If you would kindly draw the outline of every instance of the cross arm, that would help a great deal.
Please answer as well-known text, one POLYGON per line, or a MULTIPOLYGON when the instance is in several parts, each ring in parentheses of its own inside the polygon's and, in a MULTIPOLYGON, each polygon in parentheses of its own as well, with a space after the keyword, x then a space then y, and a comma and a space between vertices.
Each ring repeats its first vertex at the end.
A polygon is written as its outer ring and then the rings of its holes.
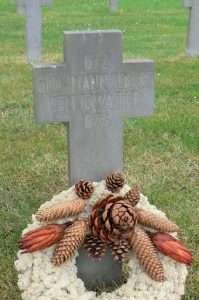
POLYGON ((123 116, 142 116, 153 115, 154 105, 154 68, 155 70, 154 62, 151 60, 139 59, 130 60, 124 61, 123 66, 123 74, 122 78, 123 92, 124 93, 122 110, 123 116))
POLYGON ((69 121, 69 117, 67 113, 67 103, 66 101, 70 95, 70 91, 71 87, 70 79, 66 73, 66 66, 63 64, 52 64, 42 65, 38 64, 33 66, 33 90, 34 106, 35 118, 38 123, 48 123, 65 122, 69 121))

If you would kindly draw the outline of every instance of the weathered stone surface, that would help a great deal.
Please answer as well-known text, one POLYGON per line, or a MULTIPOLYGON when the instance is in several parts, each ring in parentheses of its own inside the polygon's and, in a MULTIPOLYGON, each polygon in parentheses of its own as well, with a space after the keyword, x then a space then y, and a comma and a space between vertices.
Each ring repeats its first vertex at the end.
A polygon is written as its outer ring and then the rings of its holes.
POLYGON ((188 27, 187 46, 187 55, 190 56, 198 56, 199 54, 199 0, 184 0, 184 6, 189 8, 189 23, 188 27))
POLYGON ((22 15, 20 16, 25 16, 25 10, 26 12, 25 4, 25 0, 16 0, 17 14, 22 15))
POLYGON ((83 280, 86 288, 89 290, 94 290, 98 287, 108 287, 122 284, 122 262, 114 261, 113 256, 109 247, 107 246, 106 254, 99 260, 94 260, 88 257, 88 254, 82 246, 79 250, 79 255, 76 260, 76 264, 78 268, 77 276, 83 280))
POLYGON ((187 7, 191 8, 192 7, 195 0, 184 0, 184 7, 187 7))
POLYGON ((41 61, 42 43, 42 23, 41 6, 44 5, 50 5, 51 1, 52 0, 17 0, 19 4, 17 7, 17 11, 19 10, 21 15, 26 15, 26 57, 28 62, 33 61, 37 62, 41 61))
POLYGON ((118 8, 118 0, 109 0, 109 10, 112 12, 117 12, 118 8))
POLYGON ((112 171, 122 170, 123 162, 123 128, 122 121, 123 117, 134 116, 145 116, 153 114, 154 87, 154 63, 149 60, 130 60, 122 62, 122 51, 121 32, 116 30, 105 31, 64 32, 64 63, 42 65, 38 64, 33 66, 33 87, 35 114, 36 121, 42 123, 68 122, 69 173, 69 179, 70 185, 83 178, 93 181, 98 181, 105 178, 106 174, 112 171))

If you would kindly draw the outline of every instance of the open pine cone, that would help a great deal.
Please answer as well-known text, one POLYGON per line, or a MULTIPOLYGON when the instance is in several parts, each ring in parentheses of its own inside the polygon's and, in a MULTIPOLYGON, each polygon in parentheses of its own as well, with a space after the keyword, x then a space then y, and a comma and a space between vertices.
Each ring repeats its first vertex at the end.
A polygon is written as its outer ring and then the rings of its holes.
POLYGON ((91 197, 94 191, 94 188, 93 183, 87 180, 82 180, 78 181, 75 185, 75 191, 78 196, 83 199, 87 199, 91 197))
POLYGON ((125 195, 124 198, 128 200, 132 206, 136 206, 140 199, 140 190, 138 186, 135 186, 129 190, 125 195))
POLYGON ((130 247, 131 249, 129 241, 125 239, 122 240, 114 243, 113 242, 110 246, 112 251, 112 254, 114 258, 114 260, 125 261, 128 259, 129 255, 130 247))
POLYGON ((114 193, 115 192, 119 192, 119 191, 124 185, 124 174, 120 172, 115 172, 108 174, 106 178, 106 185, 107 189, 114 193))
POLYGON ((87 252, 89 257, 93 258, 94 259, 101 259, 101 258, 105 253, 106 248, 106 244, 99 239, 98 237, 91 234, 88 234, 85 239, 84 244, 85 249, 87 252))
POLYGON ((116 242, 129 237, 132 233, 132 231, 137 222, 137 215, 131 205, 120 196, 115 196, 111 194, 106 196, 95 203, 92 210, 90 218, 90 226, 91 230, 94 235, 99 237, 103 242, 109 243, 116 242))

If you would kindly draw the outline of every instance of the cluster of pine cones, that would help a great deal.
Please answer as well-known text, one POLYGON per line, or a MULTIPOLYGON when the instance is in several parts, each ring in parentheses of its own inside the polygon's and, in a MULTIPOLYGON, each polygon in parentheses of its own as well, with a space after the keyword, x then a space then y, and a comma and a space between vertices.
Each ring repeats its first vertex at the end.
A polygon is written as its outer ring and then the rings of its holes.
MULTIPOLYGON (((151 278, 157 281, 163 281, 165 277, 163 267, 156 250, 157 249, 177 261, 181 263, 191 264, 193 259, 191 254, 187 248, 176 239, 167 233, 178 231, 178 226, 172 222, 155 214, 136 207, 140 199, 140 190, 136 185, 123 197, 117 194, 124 185, 124 175, 120 172, 114 172, 106 176, 106 187, 111 193, 100 199, 94 204, 89 218, 79 217, 74 222, 67 222, 61 225, 55 224, 45 226, 27 233, 23 236, 19 242, 20 249, 25 253, 41 250, 57 242, 57 244, 51 261, 56 267, 73 256, 83 243, 88 255, 94 259, 100 259, 105 253, 105 251, 108 243, 112 250, 112 254, 116 260, 124 261, 128 259, 129 252, 133 251, 143 268, 151 278), (159 232, 152 233, 147 231, 145 227, 152 228, 159 232)), ((75 190, 78 198, 70 201, 63 202, 41 211, 36 214, 37 221, 47 222, 66 217, 79 215, 85 208, 94 191, 94 187, 91 181, 81 180, 75 184, 75 190)))

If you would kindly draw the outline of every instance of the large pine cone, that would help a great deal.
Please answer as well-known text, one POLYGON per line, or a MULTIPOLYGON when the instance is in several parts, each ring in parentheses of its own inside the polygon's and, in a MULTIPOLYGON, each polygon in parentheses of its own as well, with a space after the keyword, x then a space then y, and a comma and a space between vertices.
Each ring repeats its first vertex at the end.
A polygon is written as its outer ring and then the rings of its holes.
POLYGON ((76 199, 75 199, 56 204, 47 208, 43 210, 39 210, 36 215, 36 219, 41 222, 45 221, 46 222, 53 220, 64 218, 69 216, 73 216, 78 214, 82 212, 85 208, 87 204, 88 201, 78 198, 76 199))
POLYGON ((143 209, 137 208, 135 208, 135 210, 138 216, 138 223, 139 223, 145 226, 150 227, 157 230, 161 232, 174 232, 179 230, 179 228, 176 224, 164 217, 162 217, 151 212, 143 209))
POLYGON ((107 189, 111 191, 112 192, 118 192, 124 185, 124 174, 120 172, 114 172, 109 174, 108 174, 106 178, 106 185, 107 189))
POLYGON ((75 191, 78 196, 83 199, 87 199, 91 197, 94 191, 94 188, 93 183, 87 180, 82 180, 78 181, 75 185, 75 191))
POLYGON ((88 219, 83 217, 81 217, 72 224, 72 225, 65 229, 64 235, 57 245, 54 252, 51 262, 56 266, 58 266, 70 258, 74 255, 76 251, 81 245, 83 243, 87 233, 88 227, 88 219))
POLYGON ((137 215, 134 210, 134 209, 124 198, 120 196, 116 196, 109 194, 95 203, 92 210, 90 218, 90 226, 91 230, 94 235, 99 237, 103 242, 108 243, 116 242, 129 237, 132 233, 133 229, 137 222, 137 215))
POLYGON ((134 231, 132 235, 129 239, 130 245, 138 260, 141 265, 147 274, 152 278, 157 281, 163 281, 165 277, 164 274, 163 266, 157 253, 150 239, 147 234, 143 229, 136 226, 134 231))

